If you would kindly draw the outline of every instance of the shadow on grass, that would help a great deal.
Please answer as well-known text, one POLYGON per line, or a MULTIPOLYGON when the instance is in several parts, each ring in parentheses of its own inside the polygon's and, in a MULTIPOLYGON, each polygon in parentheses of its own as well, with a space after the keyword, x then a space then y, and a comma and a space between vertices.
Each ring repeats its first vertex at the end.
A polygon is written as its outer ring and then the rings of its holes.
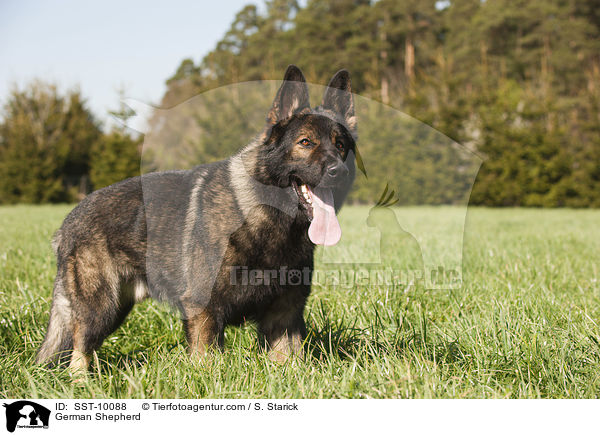
MULTIPOLYGON (((96 365, 97 362, 102 373, 107 373, 115 370, 124 371, 133 368, 140 369, 147 365, 149 361, 148 350, 146 349, 138 349, 125 354, 121 353, 114 354, 116 353, 99 350, 98 361, 92 361, 92 365, 96 365)), ((92 370, 96 369, 94 366, 92 370)))
POLYGON ((307 331, 306 350, 308 356, 321 361, 332 357, 344 360, 370 359, 374 360, 386 355, 402 358, 418 358, 440 363, 463 366, 469 363, 469 358, 458 340, 450 340, 440 336, 432 337, 428 332, 428 321, 423 317, 415 324, 403 318, 391 324, 383 324, 380 316, 376 315, 372 324, 367 328, 360 328, 356 326, 356 319, 351 324, 343 317, 333 319, 324 305, 321 305, 315 314, 317 321, 307 321, 307 331))
POLYGON ((155 354, 158 353, 169 355, 173 354, 175 350, 183 344, 180 341, 175 340, 163 343, 158 347, 151 345, 141 344, 135 349, 125 351, 118 346, 109 346, 103 345, 97 352, 97 362, 92 358, 92 366, 98 364, 101 372, 106 373, 116 370, 119 371, 126 371, 132 369, 141 369, 149 364, 153 359, 155 354))

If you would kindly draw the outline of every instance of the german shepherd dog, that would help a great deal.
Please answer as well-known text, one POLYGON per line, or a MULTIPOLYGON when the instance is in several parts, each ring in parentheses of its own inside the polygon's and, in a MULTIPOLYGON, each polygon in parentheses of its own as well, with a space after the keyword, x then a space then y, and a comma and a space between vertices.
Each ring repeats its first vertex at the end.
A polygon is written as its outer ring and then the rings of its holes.
POLYGON ((70 362, 72 371, 86 371, 94 350, 99 348, 105 338, 119 327, 135 303, 149 296, 170 303, 181 312, 190 354, 204 354, 211 346, 222 347, 224 327, 250 320, 256 321, 261 339, 269 350, 270 358, 281 362, 292 354, 301 354, 306 331, 303 312, 310 289, 310 280, 291 283, 273 276, 271 280, 244 280, 242 274, 251 271, 312 270, 315 244, 332 245, 342 236, 336 215, 350 188, 355 175, 356 123, 349 73, 343 69, 334 76, 325 91, 321 105, 311 109, 307 84, 301 71, 291 64, 287 70, 266 119, 266 126, 252 142, 231 158, 188 170, 150 173, 114 184, 90 194, 67 217, 52 241, 57 258, 57 271, 47 333, 37 355, 37 362, 51 364, 70 362))

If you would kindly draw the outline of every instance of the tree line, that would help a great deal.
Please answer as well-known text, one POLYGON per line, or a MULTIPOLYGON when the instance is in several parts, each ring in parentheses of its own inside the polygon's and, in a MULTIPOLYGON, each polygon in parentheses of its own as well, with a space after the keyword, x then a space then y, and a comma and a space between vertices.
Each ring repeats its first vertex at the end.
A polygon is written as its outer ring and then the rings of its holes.
MULTIPOLYGON (((267 0, 263 11, 251 4, 239 10, 222 40, 198 62, 184 58, 169 81, 161 105, 166 108, 176 106, 197 94, 229 84, 255 80, 279 80, 288 63, 301 66, 309 82, 324 84, 335 71, 344 67, 351 72, 354 92, 414 117, 484 158, 470 196, 470 204, 497 206, 599 207, 600 203, 600 9, 597 0, 309 0, 301 4, 294 0, 267 0)), ((14 90, 5 106, 0 127, 0 202, 48 202, 73 200, 85 192, 139 172, 140 142, 119 129, 104 134, 76 91, 60 96, 52 86, 36 83, 24 90, 14 90)), ((395 186, 402 204, 456 202, 460 195, 448 191, 464 192, 469 180, 457 173, 440 173, 449 161, 458 168, 464 164, 453 152, 411 149, 411 168, 395 186), (422 185, 428 185, 427 194, 418 194, 422 185)), ((184 154, 202 163, 230 155, 233 150, 213 140, 224 133, 235 143, 248 126, 248 117, 236 119, 235 112, 243 101, 220 114, 206 107, 199 113, 192 111, 169 131, 156 116, 150 124, 185 145, 184 154)), ((361 144, 368 159, 384 173, 404 164, 408 156, 386 152, 384 139, 375 144, 361 144)), ((377 200, 377 189, 358 184, 354 199, 361 201, 377 200)), ((389 118, 365 118, 372 135, 391 127, 389 118)), ((408 134, 426 141, 430 132, 407 127, 408 134)), ((359 119, 359 133, 366 125, 359 119)))
POLYGON ((0 203, 30 203, 73 202, 81 199, 91 191, 140 173, 140 139, 131 136, 125 129, 116 127, 105 133, 89 109, 78 90, 71 90, 61 95, 56 86, 40 81, 35 81, 20 89, 14 86, 3 109, 0 124, 0 203))
MULTIPOLYGON (((469 203, 492 206, 547 206, 600 207, 600 4, 595 0, 379 0, 309 0, 302 7, 296 0, 269 0, 263 13, 252 4, 239 11, 226 34, 199 63, 185 58, 169 81, 163 105, 172 106, 192 95, 227 84, 247 80, 280 79, 281 72, 291 63, 299 65, 311 83, 324 83, 337 69, 346 68, 351 72, 355 92, 400 110, 426 123, 457 142, 475 151, 485 159, 473 187, 469 203)), ((437 201, 446 197, 443 184, 438 185, 440 190, 429 195, 437 201)), ((423 169, 432 162, 422 159, 423 169)), ((385 155, 386 160, 401 156, 385 155)))

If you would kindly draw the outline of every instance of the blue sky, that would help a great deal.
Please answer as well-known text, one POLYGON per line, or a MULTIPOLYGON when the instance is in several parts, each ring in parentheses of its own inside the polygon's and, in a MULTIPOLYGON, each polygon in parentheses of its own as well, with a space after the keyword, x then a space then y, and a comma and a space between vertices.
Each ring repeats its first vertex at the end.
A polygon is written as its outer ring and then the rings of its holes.
POLYGON ((0 102, 4 104, 12 82, 21 85, 36 77, 56 83, 61 90, 79 86, 91 109, 100 120, 107 121, 106 110, 118 108, 118 89, 123 88, 127 97, 157 104, 165 89, 165 80, 174 73, 181 60, 189 56, 196 62, 204 56, 226 32, 236 13, 247 3, 263 4, 261 0, 233 0, 210 2, 171 0, 167 2, 102 0, 97 2, 66 0, 48 2, 34 1, 0 0, 0 102))

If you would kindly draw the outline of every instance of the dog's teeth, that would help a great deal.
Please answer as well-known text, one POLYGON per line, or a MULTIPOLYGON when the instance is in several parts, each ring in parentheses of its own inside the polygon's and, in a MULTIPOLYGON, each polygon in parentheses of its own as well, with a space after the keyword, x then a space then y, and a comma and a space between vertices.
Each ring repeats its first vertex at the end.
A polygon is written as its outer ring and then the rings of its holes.
POLYGON ((312 198, 309 190, 307 186, 305 185, 300 185, 299 188, 301 192, 303 198, 307 203, 312 205, 312 198))

